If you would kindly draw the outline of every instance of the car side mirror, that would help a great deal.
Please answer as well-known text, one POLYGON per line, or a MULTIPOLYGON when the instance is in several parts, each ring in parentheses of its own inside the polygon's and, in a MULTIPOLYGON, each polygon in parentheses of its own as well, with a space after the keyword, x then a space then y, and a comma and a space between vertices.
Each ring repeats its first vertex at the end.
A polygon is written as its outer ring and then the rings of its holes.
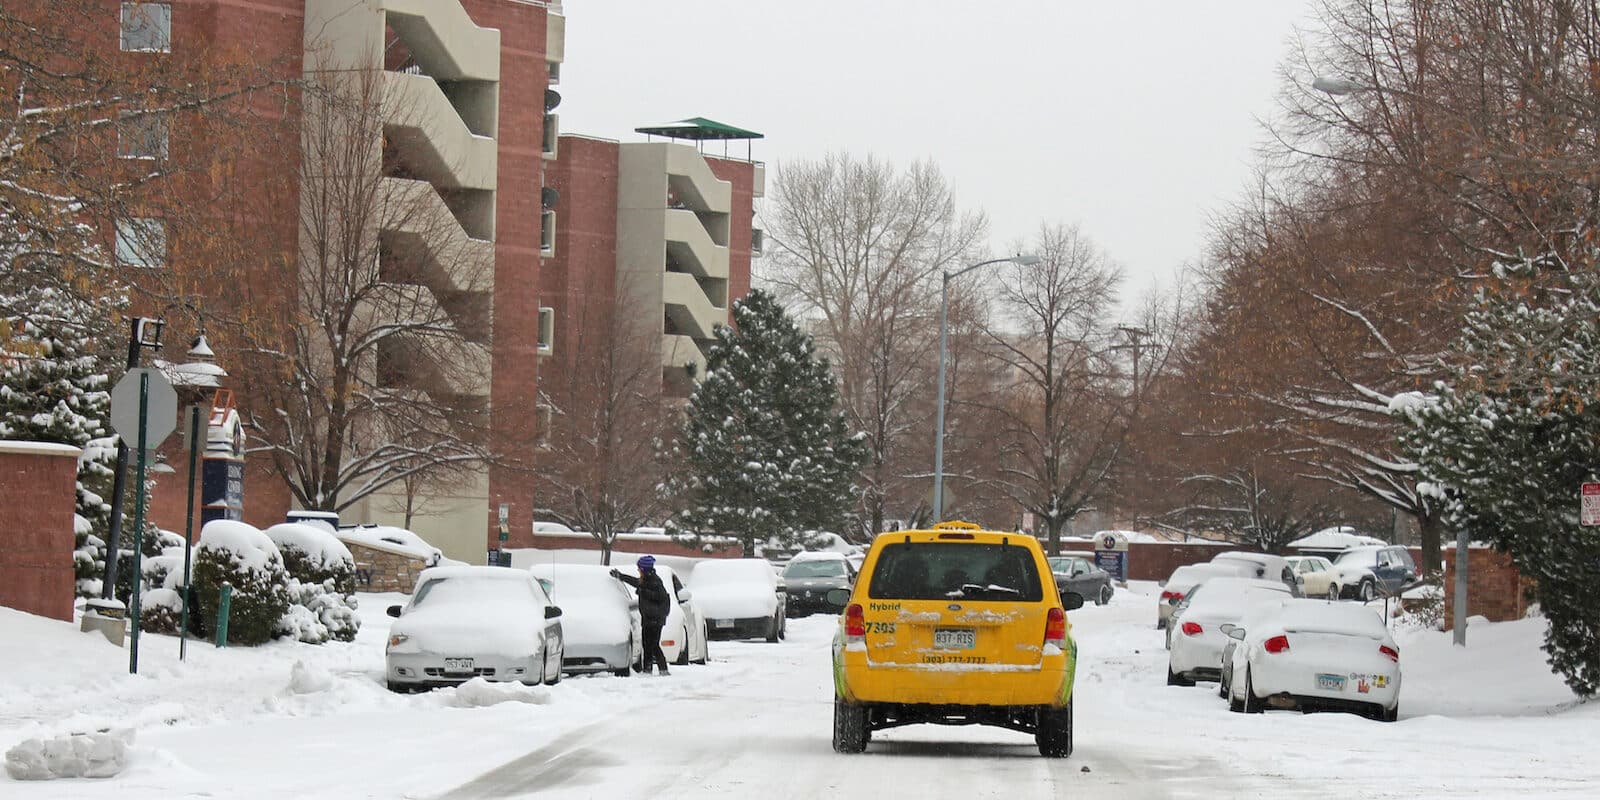
POLYGON ((1242 641, 1245 639, 1246 633, 1245 629, 1238 627, 1233 627, 1230 629, 1225 631, 1225 635, 1234 640, 1242 641))
POLYGON ((692 593, 687 589, 683 589, 678 592, 678 598, 680 603, 688 603, 692 598, 692 593))
POLYGON ((562 610, 558 606, 548 605, 545 608, 544 617, 547 619, 559 618, 562 614, 562 610))
POLYGON ((847 605, 851 598, 851 594, 850 590, 840 588, 836 588, 828 591, 825 595, 825 599, 830 605, 841 606, 847 605))
POLYGON ((1231 636, 1232 631, 1238 629, 1238 626, 1231 623, 1222 623, 1218 628, 1221 633, 1225 636, 1231 636))
POLYGON ((387 608, 386 612, 388 616, 397 618, 401 616, 402 610, 402 605, 392 605, 387 608))
POLYGON ((1084 605, 1084 600, 1083 596, 1075 592, 1067 591, 1061 591, 1061 600, 1065 610, 1075 610, 1080 608, 1084 605))
POLYGON ((787 589, 786 585, 780 584, 776 586, 775 591, 780 594, 787 594, 787 589))

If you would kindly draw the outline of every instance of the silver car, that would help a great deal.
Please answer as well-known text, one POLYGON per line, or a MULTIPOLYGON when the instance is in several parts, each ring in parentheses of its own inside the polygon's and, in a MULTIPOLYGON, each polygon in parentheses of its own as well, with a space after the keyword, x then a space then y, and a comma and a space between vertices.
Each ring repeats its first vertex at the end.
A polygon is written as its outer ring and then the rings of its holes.
POLYGON ((455 566, 430 568, 421 572, 409 603, 389 607, 386 613, 395 618, 386 647, 386 684, 393 692, 456 685, 478 676, 493 681, 518 681, 526 684, 553 683, 560 681, 564 642, 561 613, 537 582, 525 571, 499 567, 455 566))

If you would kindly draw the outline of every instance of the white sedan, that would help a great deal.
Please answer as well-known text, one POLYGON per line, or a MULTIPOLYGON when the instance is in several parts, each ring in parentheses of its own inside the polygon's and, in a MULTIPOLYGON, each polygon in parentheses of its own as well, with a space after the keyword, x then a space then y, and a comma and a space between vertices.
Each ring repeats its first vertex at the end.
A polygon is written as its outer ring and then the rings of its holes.
POLYGON ((1379 615, 1364 606, 1309 599, 1290 600, 1279 608, 1248 615, 1236 626, 1229 627, 1230 644, 1222 660, 1221 694, 1228 699, 1230 710, 1251 713, 1273 706, 1354 711, 1378 720, 1393 721, 1397 718, 1401 680, 1399 650, 1379 615))
POLYGON ((769 562, 764 559, 707 559, 699 562, 690 577, 689 584, 694 600, 707 620, 709 638, 764 638, 770 642, 777 642, 786 635, 786 595, 769 562))
POLYGON ((456 685, 478 676, 493 681, 517 681, 528 684, 559 682, 564 649, 562 610, 554 605, 538 583, 524 571, 498 567, 452 566, 426 569, 419 576, 411 598, 405 606, 390 606, 386 612, 395 618, 386 647, 386 683, 391 690, 398 691, 456 685))
POLYGON ((1286 559, 1299 578, 1302 579, 1304 596, 1309 597, 1337 599, 1336 593, 1329 593, 1337 575, 1329 559, 1319 556, 1291 556, 1286 559))
POLYGON ((628 677, 632 669, 642 663, 643 646, 642 627, 637 603, 628 587, 611 575, 609 567, 583 564, 537 564, 530 569, 531 574, 543 584, 548 583, 550 596, 562 607, 566 633, 563 669, 569 673, 610 671, 619 677, 628 677))
POLYGON ((1193 588, 1174 612, 1168 629, 1169 657, 1168 685, 1191 685, 1198 679, 1218 679, 1220 658, 1229 639, 1220 627, 1225 624, 1235 624, 1256 606, 1290 599, 1290 588, 1279 580, 1237 577, 1212 577, 1193 588))
MULTIPOLYGON (((658 562, 655 568, 665 584, 671 588, 671 609, 663 629, 660 644, 669 662, 679 665, 708 663, 709 657, 705 620, 693 598, 692 593, 676 575, 672 568, 658 562)), ((637 576, 639 570, 633 565, 617 567, 621 571, 637 576)))

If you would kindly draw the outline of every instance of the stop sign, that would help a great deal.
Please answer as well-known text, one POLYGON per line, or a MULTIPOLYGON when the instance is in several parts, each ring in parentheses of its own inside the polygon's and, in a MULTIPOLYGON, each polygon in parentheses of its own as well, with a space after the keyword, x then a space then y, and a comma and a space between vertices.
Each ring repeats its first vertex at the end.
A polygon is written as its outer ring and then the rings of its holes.
POLYGON ((130 449, 136 450, 139 446, 140 406, 140 386, 142 377, 147 379, 145 419, 145 449, 156 449, 176 427, 177 395, 170 382, 160 371, 148 368, 130 369, 111 391, 110 419, 113 428, 130 449))

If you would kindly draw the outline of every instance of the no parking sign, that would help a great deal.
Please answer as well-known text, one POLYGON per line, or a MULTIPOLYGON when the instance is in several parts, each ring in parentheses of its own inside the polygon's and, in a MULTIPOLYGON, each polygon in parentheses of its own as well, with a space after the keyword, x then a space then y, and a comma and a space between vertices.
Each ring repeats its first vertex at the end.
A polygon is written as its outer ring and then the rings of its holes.
POLYGON ((1581 506, 1580 521, 1582 526, 1600 526, 1600 483, 1591 482, 1581 484, 1581 506))

